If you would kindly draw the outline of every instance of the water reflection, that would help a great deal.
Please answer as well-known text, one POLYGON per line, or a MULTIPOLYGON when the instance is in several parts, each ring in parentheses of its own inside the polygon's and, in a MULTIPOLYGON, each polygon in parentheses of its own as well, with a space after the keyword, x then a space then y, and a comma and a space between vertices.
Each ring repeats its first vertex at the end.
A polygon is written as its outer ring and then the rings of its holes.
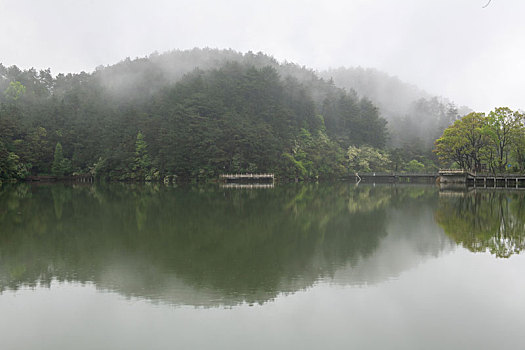
POLYGON ((436 212, 436 220, 450 237, 463 246, 473 252, 483 252, 488 251, 499 258, 507 258, 514 254, 520 253, 525 247, 525 193, 520 191, 475 189, 470 191, 443 193, 440 197, 438 210, 436 212))
POLYGON ((264 303, 282 293, 291 293, 310 286, 322 278, 342 283, 375 283, 393 277, 414 266, 427 256, 437 255, 447 247, 447 241, 432 222, 439 192, 433 187, 355 186, 341 183, 333 185, 300 185, 278 186, 272 189, 229 189, 216 187, 172 188, 158 185, 140 186, 119 184, 87 186, 48 185, 40 186, 21 185, 2 189, 0 195, 0 291, 23 286, 49 285, 53 280, 96 283, 97 288, 115 291, 127 296, 135 296, 176 304, 211 306, 243 303, 264 303))

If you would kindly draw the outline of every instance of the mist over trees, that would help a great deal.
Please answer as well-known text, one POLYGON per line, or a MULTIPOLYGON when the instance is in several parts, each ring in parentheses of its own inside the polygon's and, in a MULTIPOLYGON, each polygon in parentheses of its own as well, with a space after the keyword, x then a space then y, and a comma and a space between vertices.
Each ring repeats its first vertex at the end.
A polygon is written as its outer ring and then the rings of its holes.
POLYGON ((232 51, 194 50, 180 51, 133 60, 127 59, 113 66, 97 68, 95 72, 52 76, 49 70, 36 71, 0 66, 0 150, 2 154, 2 178, 22 178, 28 175, 52 174, 59 176, 89 173, 99 178, 140 181, 160 179, 171 175, 196 180, 215 177, 224 172, 275 172, 278 176, 302 179, 342 176, 349 171, 346 153, 350 146, 384 148, 388 139, 386 123, 370 100, 339 88, 315 75, 313 71, 289 63, 280 64, 267 55, 250 53, 243 55, 232 51))
POLYGON ((356 171, 435 171, 438 157, 432 152, 434 141, 463 113, 450 102, 431 96, 419 89, 376 70, 357 68, 342 68, 319 73, 293 63, 279 61, 262 53, 240 53, 232 50, 195 49, 183 51, 178 50, 136 59, 127 58, 114 65, 97 67, 93 73, 61 74, 53 76, 50 70, 22 69, 0 65, 0 180, 46 174, 64 176, 89 173, 99 178, 136 181, 155 180, 174 175, 180 178, 196 180, 215 177, 224 172, 273 172, 282 177, 302 179, 337 177, 356 171))
POLYGON ((358 68, 346 68, 330 69, 319 74, 326 79, 332 79, 335 85, 344 88, 349 91, 353 90, 360 96, 366 96, 378 107, 382 117, 388 121, 388 127, 390 135, 389 146, 393 148, 399 148, 406 152, 411 153, 415 156, 424 155, 431 158, 431 153, 435 139, 440 137, 445 129, 461 116, 468 114, 472 111, 466 107, 458 107, 446 99, 431 95, 417 87, 406 83, 396 78, 375 69, 356 67, 358 68))

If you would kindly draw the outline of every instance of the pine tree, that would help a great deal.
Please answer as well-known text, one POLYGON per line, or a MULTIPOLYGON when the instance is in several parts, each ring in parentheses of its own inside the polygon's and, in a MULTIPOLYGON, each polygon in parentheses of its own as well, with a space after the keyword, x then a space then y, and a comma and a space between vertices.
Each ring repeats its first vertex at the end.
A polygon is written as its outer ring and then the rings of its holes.
POLYGON ((138 180, 143 180, 151 167, 151 161, 148 154, 146 141, 144 139, 144 135, 139 131, 137 135, 135 146, 135 159, 133 167, 133 172, 134 170, 136 176, 138 180))
POLYGON ((63 176, 69 174, 71 171, 71 161, 63 156, 63 151, 61 143, 57 142, 55 149, 54 155, 54 159, 53 161, 51 170, 53 175, 58 176, 63 176))

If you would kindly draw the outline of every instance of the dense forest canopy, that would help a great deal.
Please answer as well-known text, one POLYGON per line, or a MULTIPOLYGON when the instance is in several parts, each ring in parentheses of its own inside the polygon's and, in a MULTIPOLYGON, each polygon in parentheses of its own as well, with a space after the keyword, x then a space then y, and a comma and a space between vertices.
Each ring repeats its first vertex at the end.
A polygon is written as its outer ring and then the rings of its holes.
POLYGON ((350 90, 354 90, 361 96, 366 96, 379 108, 381 115, 388 121, 390 137, 389 146, 393 148, 399 148, 405 151, 415 150, 428 156, 432 150, 434 141, 441 135, 444 129, 458 118, 471 112, 468 107, 458 107, 453 103, 445 98, 434 96, 413 85, 403 82, 399 79, 377 70, 368 68, 342 68, 332 69, 319 73, 326 79, 332 79, 337 86, 350 90))
POLYGON ((502 173, 506 171, 525 172, 525 114, 505 107, 500 107, 486 115, 482 113, 471 113, 460 119, 446 129, 443 134, 436 142, 436 152, 444 164, 478 172, 502 173))
POLYGON ((353 90, 337 87, 332 79, 323 79, 312 70, 290 63, 281 63, 262 53, 240 53, 230 50, 195 49, 187 51, 175 51, 133 60, 127 59, 111 66, 99 67, 92 73, 64 74, 52 75, 50 71, 0 66, 0 179, 23 178, 29 175, 53 174, 59 176, 89 173, 99 178, 118 180, 155 180, 174 175, 182 179, 196 180, 215 177, 224 172, 273 172, 283 178, 303 179, 337 177, 352 171, 372 171, 378 155, 382 159, 377 169, 398 171, 435 168, 432 153, 420 145, 433 142, 450 123, 457 118, 457 111, 432 100, 420 100, 415 106, 422 114, 434 116, 433 125, 428 134, 413 132, 424 140, 412 140, 394 150, 388 129, 415 127, 418 123, 406 117, 403 124, 388 126, 376 104, 377 96, 368 97, 353 90))

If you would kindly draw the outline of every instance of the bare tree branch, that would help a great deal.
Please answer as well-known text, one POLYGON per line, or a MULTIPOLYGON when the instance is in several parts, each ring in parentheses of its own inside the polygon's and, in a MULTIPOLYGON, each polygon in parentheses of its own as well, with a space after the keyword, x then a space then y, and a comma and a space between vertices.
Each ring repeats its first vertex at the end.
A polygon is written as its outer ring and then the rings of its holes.
POLYGON ((482 7, 482 8, 486 8, 491 2, 493 0, 489 0, 487 4, 482 7))

